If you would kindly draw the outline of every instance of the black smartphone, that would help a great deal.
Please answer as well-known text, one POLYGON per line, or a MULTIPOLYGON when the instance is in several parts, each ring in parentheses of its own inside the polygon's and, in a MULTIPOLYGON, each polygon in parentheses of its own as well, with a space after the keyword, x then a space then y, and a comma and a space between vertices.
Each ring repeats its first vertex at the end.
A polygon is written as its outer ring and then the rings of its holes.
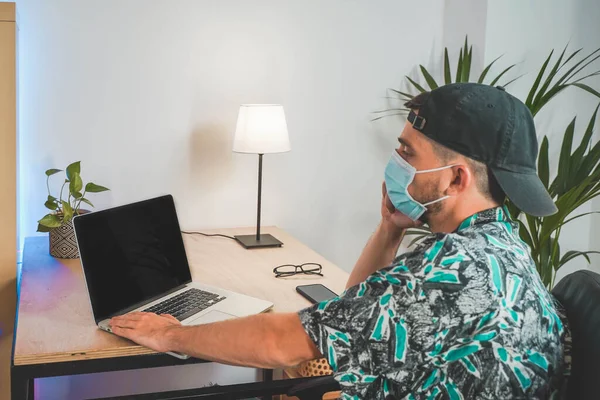
POLYGON ((301 285, 296 287, 296 291, 314 304, 318 303, 337 297, 337 294, 321 284, 311 284, 309 285, 301 285))

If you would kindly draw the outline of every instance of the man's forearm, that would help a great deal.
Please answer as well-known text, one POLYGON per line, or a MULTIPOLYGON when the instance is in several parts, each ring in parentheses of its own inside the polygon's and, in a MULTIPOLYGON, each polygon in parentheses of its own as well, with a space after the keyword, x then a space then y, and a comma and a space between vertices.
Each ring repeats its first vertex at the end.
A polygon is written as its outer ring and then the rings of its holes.
POLYGON ((304 361, 320 357, 320 353, 303 329, 297 314, 262 314, 254 316, 197 326, 179 326, 167 329, 165 336, 168 350, 182 353, 202 359, 233 365, 246 366, 260 368, 278 368, 294 366, 304 361))
POLYGON ((400 231, 396 230, 388 230, 381 223, 367 243, 352 272, 347 283, 346 288, 354 286, 363 281, 374 272, 391 264, 396 255, 405 233, 405 230, 400 231))

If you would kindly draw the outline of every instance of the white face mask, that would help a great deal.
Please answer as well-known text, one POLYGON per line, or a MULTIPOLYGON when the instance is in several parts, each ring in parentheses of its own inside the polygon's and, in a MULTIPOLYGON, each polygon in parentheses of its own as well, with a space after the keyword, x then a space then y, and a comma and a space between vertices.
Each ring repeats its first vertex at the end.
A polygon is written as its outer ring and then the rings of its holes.
POLYGON ((456 164, 446 166, 432 169, 418 171, 398 154, 395 150, 385 169, 385 181, 389 199, 397 210, 414 221, 418 220, 426 210, 427 206, 437 203, 451 197, 447 195, 433 201, 423 204, 418 202, 412 198, 408 191, 408 187, 414 179, 415 174, 434 172, 454 167, 456 164))

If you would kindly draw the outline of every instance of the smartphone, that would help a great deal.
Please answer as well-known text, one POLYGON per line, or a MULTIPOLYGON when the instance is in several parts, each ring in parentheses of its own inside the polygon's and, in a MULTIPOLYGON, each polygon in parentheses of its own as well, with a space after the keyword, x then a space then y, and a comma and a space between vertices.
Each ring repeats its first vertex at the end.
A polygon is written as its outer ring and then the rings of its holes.
POLYGON ((309 285, 301 285, 296 287, 296 291, 314 304, 329 300, 337 296, 337 294, 321 284, 311 284, 309 285))

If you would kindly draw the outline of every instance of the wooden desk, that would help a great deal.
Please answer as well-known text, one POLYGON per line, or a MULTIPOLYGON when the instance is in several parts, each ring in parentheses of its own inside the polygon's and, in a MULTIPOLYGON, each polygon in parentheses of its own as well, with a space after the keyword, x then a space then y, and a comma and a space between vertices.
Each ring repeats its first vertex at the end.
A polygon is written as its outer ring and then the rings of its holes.
MULTIPOLYGON (((171 356, 160 354, 98 329, 94 322, 79 260, 67 260, 55 259, 48 254, 48 240, 45 236, 26 239, 23 260, 12 363, 12 400, 32 398, 33 378, 195 363, 206 361, 196 359, 180 360, 171 356)), ((321 283, 341 294, 349 275, 282 230, 274 227, 264 229, 285 243, 282 248, 246 250, 230 239, 195 235, 183 235, 193 280, 274 302, 274 312, 293 312, 309 306, 309 302, 295 292, 295 287, 300 284, 321 283), (316 262, 322 264, 324 277, 314 276, 298 276, 276 279, 272 271, 275 266, 288 263, 299 264, 305 262, 316 262)), ((213 230, 209 233, 236 234, 252 234, 253 228, 213 230)))

